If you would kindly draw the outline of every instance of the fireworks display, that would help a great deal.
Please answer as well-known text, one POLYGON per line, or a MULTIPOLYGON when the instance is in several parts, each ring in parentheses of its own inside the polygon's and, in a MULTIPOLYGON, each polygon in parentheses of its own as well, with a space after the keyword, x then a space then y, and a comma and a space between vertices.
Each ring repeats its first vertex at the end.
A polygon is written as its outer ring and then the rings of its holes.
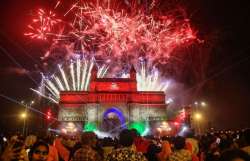
MULTIPOLYGON (((42 81, 41 85, 40 90, 30 89, 33 91, 43 97, 50 100, 55 103, 59 102, 60 95, 60 91, 87 91, 89 86, 91 74, 92 69, 95 64, 93 59, 91 60, 84 60, 76 59, 76 61, 72 60, 69 66, 64 67, 64 68, 60 65, 58 65, 58 73, 55 74, 49 77, 45 77, 42 73, 42 81), (46 88, 43 91, 42 88, 46 88)), ((108 66, 102 65, 104 66, 99 67, 98 70, 97 76, 100 78, 104 77, 108 70, 108 66)))
MULTIPOLYGON (((137 69, 137 89, 140 91, 165 91, 170 83, 162 78, 158 70, 155 66, 162 59, 166 60, 172 57, 173 50, 179 47, 187 46, 197 40, 195 32, 191 28, 190 23, 183 9, 174 9, 170 11, 163 11, 159 10, 160 1, 153 0, 148 3, 143 3, 142 1, 130 0, 121 1, 111 0, 102 0, 90 1, 77 1, 69 6, 67 10, 63 13, 56 13, 57 9, 64 8, 64 2, 58 1, 55 5, 53 11, 39 9, 33 19, 32 23, 29 24, 25 35, 31 38, 46 41, 50 46, 42 57, 43 61, 52 58, 55 63, 66 64, 63 66, 59 65, 57 74, 46 76, 42 75, 42 84, 39 90, 31 89, 36 93, 56 103, 58 102, 60 91, 75 91, 88 90, 90 76, 90 72, 94 64, 100 66, 98 77, 103 77, 107 74, 110 64, 118 66, 126 66, 123 69, 134 65, 137 69), (56 55, 62 55, 63 59, 62 62, 58 62, 56 55), (141 63, 140 59, 146 60, 141 63), (43 86, 46 90, 41 90, 43 86)), ((110 70, 112 76, 126 77, 126 72, 120 71, 120 75, 110 70)))
MULTIPOLYGON (((149 68, 148 69, 144 62, 141 62, 139 67, 138 67, 136 76, 137 80, 137 90, 140 91, 161 91, 166 92, 167 89, 170 83, 169 81, 165 80, 164 81, 160 75, 160 72, 155 68, 154 67, 151 71, 149 68)), ((124 78, 128 78, 130 76, 127 74, 123 73, 122 77, 124 78)))
POLYGON ((141 69, 138 73, 137 71, 137 90, 140 91, 161 91, 166 92, 167 89, 169 85, 169 82, 167 81, 162 80, 162 79, 159 74, 159 71, 156 69, 149 73, 149 70, 146 69, 145 65, 142 65, 141 69))
MULTIPOLYGON (((94 59, 90 60, 82 60, 78 58, 74 61, 72 60, 70 64, 62 68, 62 65, 58 65, 58 72, 49 77, 45 77, 42 73, 42 81, 41 85, 40 90, 32 89, 31 90, 43 97, 55 103, 58 103, 60 98, 60 91, 88 91, 91 75, 91 71, 95 63, 94 59), (41 89, 45 88, 45 90, 41 89)), ((155 69, 150 72, 143 63, 142 63, 140 68, 137 73, 137 91, 161 91, 166 92, 169 82, 167 81, 163 81, 159 75, 159 70, 155 69)), ((97 78, 101 78, 105 77, 108 71, 109 66, 103 65, 98 68, 97 78)), ((124 73, 122 76, 123 78, 127 78, 130 76, 124 73)))
MULTIPOLYGON (((100 55, 103 58, 111 57, 112 59, 116 58, 127 63, 142 56, 152 62, 159 58, 167 58, 171 56, 171 52, 178 46, 188 44, 196 39, 196 35, 190 26, 189 20, 185 16, 183 10, 165 13, 161 13, 155 9, 157 5, 155 0, 145 10, 145 5, 135 1, 120 3, 114 0, 112 1, 108 1, 108 5, 103 1, 92 2, 86 1, 84 3, 79 1, 75 3, 64 13, 62 18, 56 18, 56 15, 50 11, 47 13, 41 9, 38 10, 38 14, 34 17, 33 21, 34 22, 27 27, 32 31, 26 33, 25 35, 34 38, 46 40, 50 40, 53 47, 46 54, 47 57, 55 46, 64 44, 73 46, 73 53, 77 52, 83 54, 92 54, 98 59, 100 55), (68 21, 61 19, 67 19, 68 16, 68 21)), ((57 1, 56 8, 59 8, 61 3, 57 1)))
POLYGON ((34 18, 32 24, 28 25, 28 27, 30 31, 24 34, 24 35, 28 36, 33 39, 34 38, 39 39, 46 40, 49 33, 53 31, 53 27, 62 20, 58 19, 57 19, 55 14, 51 11, 48 12, 48 13, 44 10, 43 9, 39 9, 36 16, 38 17, 34 18))

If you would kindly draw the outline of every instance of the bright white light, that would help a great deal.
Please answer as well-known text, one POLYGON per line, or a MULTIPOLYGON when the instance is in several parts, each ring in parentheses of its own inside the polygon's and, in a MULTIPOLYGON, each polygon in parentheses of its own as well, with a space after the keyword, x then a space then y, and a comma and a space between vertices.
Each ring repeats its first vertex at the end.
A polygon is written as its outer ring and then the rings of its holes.
POLYGON ((27 114, 25 112, 20 115, 21 117, 21 118, 25 119, 27 116, 27 114))
POLYGON ((187 126, 183 126, 179 132, 178 135, 180 136, 184 136, 185 132, 189 129, 188 128, 187 126))
MULTIPOLYGON (((91 76, 91 71, 94 65, 95 65, 95 61, 94 59, 88 60, 77 58, 75 62, 72 60, 69 66, 66 66, 62 67, 62 65, 58 65, 58 72, 53 75, 49 77, 47 77, 42 74, 42 78, 43 86, 47 89, 42 92, 38 90, 32 89, 31 90, 35 92, 37 94, 53 102, 58 103, 60 98, 60 92, 63 91, 86 91, 88 90, 91 76)), ((98 70, 97 76, 102 79, 106 74, 109 68, 107 65, 102 65, 98 70)))
POLYGON ((141 135, 141 136, 145 136, 150 132, 150 128, 148 127, 146 127, 146 128, 142 134, 141 135))
POLYGON ((157 128, 157 131, 162 132, 162 129, 161 128, 157 128))
POLYGON ((75 128, 75 126, 73 122, 69 122, 67 125, 68 128, 75 128))
POLYGON ((3 137, 3 141, 6 142, 7 142, 7 138, 5 137, 3 137))
POLYGON ((199 105, 198 104, 197 100, 196 102, 194 102, 195 105, 199 105))
POLYGON ((60 132, 66 133, 66 129, 62 130, 64 129, 58 130, 60 129, 56 129, 48 128, 48 132, 49 131, 56 133, 60 133, 60 132), (64 131, 65 132, 63 132, 63 131, 64 131))
POLYGON ((163 121, 160 126, 160 128, 159 126, 160 131, 171 131, 172 130, 168 123, 165 121, 163 121))
POLYGON ((68 131, 64 128, 61 129, 62 133, 66 134, 67 132, 68 131))
POLYGON ((167 89, 169 85, 169 83, 170 82, 161 80, 159 74, 158 70, 155 69, 150 72, 147 70, 144 64, 143 63, 139 72, 137 72, 137 87, 138 91, 161 91, 165 92, 167 89))
MULTIPOLYGON (((140 68, 137 72, 136 74, 137 84, 137 90, 140 91, 159 91, 166 92, 167 88, 169 87, 170 81, 163 80, 161 79, 159 71, 155 68, 151 70, 149 70, 146 66, 144 62, 141 62, 141 64, 140 68)), ((128 78, 129 76, 129 74, 124 73, 122 76, 122 78, 128 78)))
POLYGON ((168 126, 167 122, 165 121, 163 122, 162 123, 163 126, 168 126))
POLYGON ((170 98, 165 102, 168 104, 173 103, 174 102, 172 98, 170 98))
POLYGON ((112 135, 108 134, 110 133, 102 132, 97 130, 93 132, 98 136, 98 138, 112 137, 113 139, 112 135))
POLYGON ((73 122, 69 122, 65 124, 63 124, 63 126, 61 130, 61 132, 66 134, 69 133, 74 133, 78 131, 77 127, 73 122))
POLYGON ((198 121, 202 119, 202 117, 201 113, 195 113, 195 115, 194 116, 197 121, 198 121))
MULTIPOLYGON (((95 66, 95 60, 93 59, 89 60, 77 58, 76 61, 72 60, 68 66, 58 65, 58 72, 49 77, 42 74, 42 86, 46 89, 42 91, 34 89, 30 89, 37 94, 53 102, 58 103, 60 98, 60 91, 88 91, 90 82, 92 68, 95 66)), ((137 73, 137 87, 138 91, 159 91, 166 92, 167 89, 170 83, 169 81, 162 80, 159 72, 156 68, 151 70, 147 69, 145 63, 142 63, 141 67, 137 73)), ((106 76, 109 66, 104 64, 98 68, 97 77, 102 78, 106 76)), ((173 99, 169 98, 168 103, 172 103, 173 99)), ((129 76, 124 74, 121 78, 125 78, 129 76)))
POLYGON ((205 107, 207 104, 205 102, 201 102, 201 106, 205 107))

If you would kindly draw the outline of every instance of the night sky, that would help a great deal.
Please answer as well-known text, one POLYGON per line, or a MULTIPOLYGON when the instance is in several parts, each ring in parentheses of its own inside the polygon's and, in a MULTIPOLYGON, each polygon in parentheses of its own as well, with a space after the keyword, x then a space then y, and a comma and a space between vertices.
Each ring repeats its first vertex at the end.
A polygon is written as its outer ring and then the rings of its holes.
MULTIPOLYGON (((209 81, 205 85, 200 98, 208 102, 209 114, 209 118, 213 127, 220 129, 226 129, 230 128, 234 129, 239 128, 250 127, 250 93, 249 95, 250 87, 250 39, 250 1, 246 0, 237 1, 219 0, 191 0, 183 1, 191 18, 191 23, 199 32, 202 36, 213 33, 215 36, 214 46, 210 53, 212 58, 207 73, 209 81)), ((42 62, 38 59, 43 55, 42 44, 28 40, 23 34, 29 21, 29 16, 35 8, 50 6, 53 1, 37 0, 1 0, 0 5, 0 95, 4 95, 19 101, 23 100, 28 101, 32 100, 36 96, 28 89, 37 87, 39 72, 35 70, 35 65, 42 62), (19 70, 22 67, 28 70, 19 70), (27 72, 31 76, 27 77, 27 72)), ((1 129, 15 129, 23 124, 18 116, 24 108, 0 96, 0 103, 1 107, 0 112, 0 125, 1 129)))

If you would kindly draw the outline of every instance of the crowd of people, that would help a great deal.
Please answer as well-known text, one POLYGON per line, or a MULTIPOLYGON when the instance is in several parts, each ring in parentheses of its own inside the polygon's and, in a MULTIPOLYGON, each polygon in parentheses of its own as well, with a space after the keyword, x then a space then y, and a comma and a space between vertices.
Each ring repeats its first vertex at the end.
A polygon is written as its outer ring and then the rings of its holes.
POLYGON ((112 138, 108 137, 104 138, 98 138, 94 132, 73 133, 69 134, 62 134, 58 136, 54 135, 50 135, 43 137, 35 135, 31 135, 24 137, 21 135, 14 135, 7 137, 2 136, 0 143, 1 161, 250 161, 250 128, 240 132, 214 133, 208 133, 201 136, 194 136, 194 134, 191 130, 183 136, 177 136, 173 137, 165 136, 161 137, 147 136, 143 137, 139 135, 135 129, 129 130, 124 128, 120 133, 118 138, 112 138))

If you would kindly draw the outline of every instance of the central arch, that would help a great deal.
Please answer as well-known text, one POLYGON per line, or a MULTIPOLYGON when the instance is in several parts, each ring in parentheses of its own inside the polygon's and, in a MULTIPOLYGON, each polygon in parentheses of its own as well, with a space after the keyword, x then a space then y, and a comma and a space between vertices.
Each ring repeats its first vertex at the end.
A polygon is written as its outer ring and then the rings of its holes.
POLYGON ((109 114, 115 114, 115 115, 118 119, 120 123, 120 128, 126 128, 126 119, 123 114, 121 110, 117 108, 113 107, 108 109, 103 113, 103 120, 108 119, 109 114))

